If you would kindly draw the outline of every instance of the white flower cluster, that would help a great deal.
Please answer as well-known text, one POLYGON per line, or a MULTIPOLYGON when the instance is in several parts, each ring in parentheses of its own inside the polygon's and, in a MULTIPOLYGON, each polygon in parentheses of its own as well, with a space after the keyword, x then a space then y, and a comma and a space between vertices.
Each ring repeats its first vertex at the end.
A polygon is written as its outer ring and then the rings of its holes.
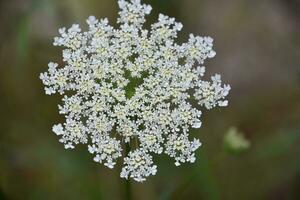
POLYGON ((97 20, 93 15, 87 19, 88 31, 83 32, 77 24, 68 29, 64 28, 59 29, 60 36, 54 39, 54 45, 65 47, 63 51, 64 67, 50 61, 48 72, 42 73, 40 77, 45 87, 45 92, 50 95, 58 92, 63 95, 63 103, 59 107, 60 113, 64 115, 67 120, 62 124, 53 125, 53 132, 60 136, 60 141, 68 148, 73 148, 80 143, 88 145, 89 152, 95 155, 94 160, 107 166, 113 168, 118 158, 124 156, 124 164, 121 174, 123 178, 132 178, 137 181, 144 181, 147 176, 156 174, 156 165, 153 164, 152 155, 164 153, 174 158, 176 167, 182 163, 195 161, 195 151, 201 144, 198 139, 189 140, 189 129, 201 127, 201 110, 192 103, 197 100, 199 107, 203 106, 208 109, 218 106, 226 106, 228 102, 225 98, 230 90, 230 86, 221 84, 220 75, 216 75, 211 78, 212 82, 202 80, 206 69, 203 65, 205 59, 214 57, 216 53, 212 50, 213 39, 209 37, 202 37, 191 35, 187 43, 179 45, 173 41, 177 38, 177 34, 182 28, 182 24, 167 16, 160 14, 157 22, 152 25, 150 30, 143 29, 145 17, 151 10, 150 6, 141 4, 140 0, 118 0, 120 10, 118 22, 121 26, 117 29, 110 26, 107 19, 97 20), (131 151, 123 153, 126 145, 131 146, 131 151))

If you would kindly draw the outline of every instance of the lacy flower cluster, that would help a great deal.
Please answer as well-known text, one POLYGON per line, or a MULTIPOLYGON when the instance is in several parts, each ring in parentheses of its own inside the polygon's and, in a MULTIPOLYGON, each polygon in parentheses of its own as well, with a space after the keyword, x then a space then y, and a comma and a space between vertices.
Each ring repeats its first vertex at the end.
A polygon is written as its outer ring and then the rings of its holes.
POLYGON ((83 32, 77 23, 68 28, 59 28, 59 36, 54 38, 54 45, 64 47, 62 54, 64 66, 50 61, 48 71, 41 74, 40 78, 45 86, 45 92, 49 95, 57 93, 63 95, 62 103, 59 107, 59 113, 65 116, 65 122, 53 125, 53 132, 60 137, 59 141, 64 144, 66 149, 72 149, 79 144, 85 144, 89 152, 94 155, 94 161, 101 163, 110 168, 114 167, 119 159, 123 158, 123 165, 120 176, 127 179, 131 178, 140 182, 145 180, 148 176, 157 174, 157 167, 153 162, 153 155, 164 153, 173 158, 176 166, 186 162, 194 163, 195 159, 195 150, 201 146, 199 139, 189 139, 189 132, 191 128, 197 129, 201 127, 201 108, 209 109, 219 106, 227 106, 228 102, 225 98, 230 90, 230 85, 222 85, 220 75, 215 75, 209 80, 202 80, 205 72, 204 60, 215 56, 213 49, 213 39, 209 37, 202 37, 191 35, 186 43, 176 44, 177 33, 184 27, 173 18, 160 14, 156 23, 152 24, 150 30, 143 28, 145 17, 151 10, 151 6, 142 4, 139 0, 128 1, 118 0, 120 9, 118 21, 119 27, 115 28, 109 25, 107 18, 99 20, 92 16, 87 19, 88 30, 83 32))

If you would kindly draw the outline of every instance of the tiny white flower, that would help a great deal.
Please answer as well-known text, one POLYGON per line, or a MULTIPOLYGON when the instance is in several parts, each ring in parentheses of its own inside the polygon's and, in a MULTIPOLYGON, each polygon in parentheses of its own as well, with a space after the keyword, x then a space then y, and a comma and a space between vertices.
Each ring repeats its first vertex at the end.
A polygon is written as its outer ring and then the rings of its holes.
POLYGON ((228 101, 226 100, 224 101, 219 101, 218 103, 220 107, 224 107, 228 106, 228 101))
POLYGON ((63 128, 61 124, 56 124, 58 125, 54 125, 52 129, 52 130, 56 135, 60 135, 64 134, 63 128))
POLYGON ((196 129, 201 127, 202 123, 200 120, 196 120, 194 124, 192 126, 193 128, 197 128, 196 129))

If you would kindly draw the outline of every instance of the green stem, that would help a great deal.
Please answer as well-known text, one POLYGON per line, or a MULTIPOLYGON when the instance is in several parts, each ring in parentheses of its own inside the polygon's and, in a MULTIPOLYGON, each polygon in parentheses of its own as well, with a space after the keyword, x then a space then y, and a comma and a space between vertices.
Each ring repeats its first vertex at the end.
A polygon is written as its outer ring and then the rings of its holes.
MULTIPOLYGON (((127 179, 125 183, 125 199, 128 200, 132 200, 132 195, 131 184, 130 179, 127 179)), ((129 154, 131 147, 130 149, 130 144, 127 143, 125 148, 126 152, 126 155, 128 155, 128 152, 129 154)))
POLYGON ((131 187, 131 183, 129 179, 127 181, 126 179, 125 188, 125 192, 126 192, 125 196, 126 200, 132 200, 131 187))

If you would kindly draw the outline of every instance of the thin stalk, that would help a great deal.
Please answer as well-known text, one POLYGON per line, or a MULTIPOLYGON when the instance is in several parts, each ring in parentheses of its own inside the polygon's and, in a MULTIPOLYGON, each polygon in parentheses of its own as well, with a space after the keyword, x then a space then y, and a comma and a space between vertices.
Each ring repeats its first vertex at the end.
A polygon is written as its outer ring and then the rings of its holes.
MULTIPOLYGON (((125 199, 128 200, 132 200, 132 192, 130 179, 126 179, 125 186, 125 199)), ((131 148, 129 143, 126 143, 125 145, 126 155, 128 155, 128 152, 129 154, 131 148)))

